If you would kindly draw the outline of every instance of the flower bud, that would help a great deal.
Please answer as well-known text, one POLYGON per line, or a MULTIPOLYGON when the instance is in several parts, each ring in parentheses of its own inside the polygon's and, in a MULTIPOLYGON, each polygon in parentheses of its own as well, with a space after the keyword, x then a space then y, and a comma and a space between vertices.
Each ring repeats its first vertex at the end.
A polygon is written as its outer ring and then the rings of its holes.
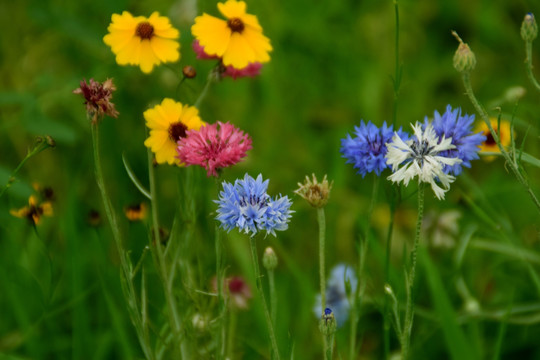
POLYGON ((274 251, 271 247, 267 247, 264 252, 263 257, 263 266, 264 266, 266 270, 270 271, 274 270, 277 266, 278 262, 278 259, 274 251))
POLYGON ((319 323, 319 328, 322 334, 327 336, 331 335, 336 332, 337 326, 337 324, 333 313, 331 309, 330 308, 326 308, 319 323))
POLYGON ((196 77, 196 73, 197 75, 195 68, 192 66, 188 65, 183 67, 182 72, 184 77, 187 78, 191 79, 196 77))
POLYGON ((451 33, 456 37, 459 42, 459 46, 454 55, 453 60, 453 65, 455 69, 459 72, 469 72, 475 68, 476 64, 476 58, 474 54, 467 44, 463 42, 456 32, 451 33))
POLYGON ((329 196, 333 183, 329 183, 326 174, 320 184, 315 176, 316 175, 312 174, 313 181, 307 176, 304 184, 298 183, 299 188, 293 192, 299 195, 311 204, 313 207, 320 208, 324 207, 328 203, 329 196))
POLYGON ((528 13, 524 18, 524 19, 521 26, 521 36, 524 41, 528 42, 532 42, 537 36, 538 30, 537 23, 536 23, 534 15, 532 13, 528 13))

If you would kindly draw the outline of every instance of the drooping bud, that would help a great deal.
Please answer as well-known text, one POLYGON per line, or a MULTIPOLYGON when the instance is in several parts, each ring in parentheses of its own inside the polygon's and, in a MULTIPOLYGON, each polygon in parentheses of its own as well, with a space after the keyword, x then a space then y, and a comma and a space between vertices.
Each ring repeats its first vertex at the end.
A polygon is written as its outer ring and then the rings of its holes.
POLYGON ((474 54, 468 45, 468 44, 464 43, 457 33, 454 31, 452 31, 452 35, 459 41, 459 45, 454 55, 453 60, 453 65, 456 70, 461 73, 465 72, 469 72, 475 68, 476 64, 476 58, 474 54))
POLYGON ((304 184, 298 183, 299 188, 293 192, 299 195, 311 204, 313 207, 320 208, 324 207, 328 203, 329 196, 333 183, 329 183, 326 174, 320 184, 315 175, 312 173, 312 181, 307 175, 304 184))
POLYGON ((278 259, 274 251, 271 247, 267 247, 264 252, 263 257, 263 266, 264 266, 266 270, 270 271, 274 270, 277 266, 278 262, 278 259))
POLYGON ((524 19, 521 26, 521 36, 525 42, 531 42, 537 37, 538 29, 537 24, 534 16, 532 13, 528 13, 524 18, 524 19))
POLYGON ((189 65, 187 65, 183 67, 182 72, 184 77, 190 79, 195 78, 197 74, 197 73, 194 67, 189 65))

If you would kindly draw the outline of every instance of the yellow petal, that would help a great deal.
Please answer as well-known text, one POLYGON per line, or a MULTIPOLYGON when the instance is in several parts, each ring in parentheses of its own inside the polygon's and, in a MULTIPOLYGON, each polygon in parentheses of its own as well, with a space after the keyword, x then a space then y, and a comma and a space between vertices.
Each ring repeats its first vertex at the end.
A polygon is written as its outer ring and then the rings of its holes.
POLYGON ((237 69, 241 69, 247 66, 249 62, 256 62, 257 60, 254 52, 250 45, 242 34, 238 33, 233 33, 230 40, 229 45, 227 49, 223 55, 223 64, 226 66, 231 65, 237 69))
POLYGON ((141 70, 145 73, 150 73, 153 69, 154 66, 160 64, 160 61, 152 49, 151 45, 149 40, 142 40, 140 44, 140 59, 139 57, 140 65, 141 70))
POLYGON ((250 62, 262 62, 260 63, 268 62, 270 59, 268 52, 272 50, 272 46, 270 44, 270 40, 261 33, 257 31, 250 28, 246 28, 242 33, 242 35, 253 51, 256 57, 250 62))
POLYGON ((47 216, 51 216, 53 215, 53 211, 52 204, 49 202, 45 202, 41 204, 41 208, 43 212, 43 215, 47 216))
POLYGON ((168 18, 163 16, 159 16, 159 12, 153 12, 147 21, 154 27, 154 34, 159 37, 171 39, 177 39, 179 36, 179 31, 172 26, 168 18))
POLYGON ((134 36, 130 40, 122 49, 122 50, 117 53, 116 60, 119 65, 125 65, 130 64, 135 65, 139 64, 140 59, 141 45, 141 41, 139 37, 134 36))
POLYGON ((110 46, 112 51, 116 54, 124 49, 134 37, 132 30, 125 30, 121 31, 116 31, 109 34, 105 35, 103 39, 104 43, 110 46))
POLYGON ((145 140, 144 145, 149 148, 151 148, 152 151, 156 152, 160 150, 169 139, 168 133, 167 131, 159 130, 152 130, 154 131, 150 131, 150 136, 145 140))
POLYGON ((150 40, 150 44, 154 53, 158 58, 162 62, 172 62, 177 61, 180 57, 179 51, 180 44, 176 41, 168 39, 162 39, 158 37, 154 37, 150 40))
POLYGON ((262 28, 259 23, 257 17, 254 15, 249 14, 245 14, 241 16, 239 16, 239 17, 245 25, 250 27, 255 30, 262 32, 262 28))
POLYGON ((108 29, 109 31, 114 30, 126 30, 128 29, 135 30, 135 29, 139 21, 128 12, 124 11, 121 15, 113 14, 111 18, 112 21, 108 29))
POLYGON ((218 8, 222 15, 223 14, 226 18, 240 17, 246 13, 246 3, 242 1, 229 0, 224 3, 218 3, 218 8))
POLYGON ((231 31, 224 20, 211 16, 207 14, 203 14, 195 19, 195 23, 191 29, 193 34, 198 40, 200 45, 204 47, 205 52, 209 55, 213 55, 222 56, 226 50, 231 36, 231 31))

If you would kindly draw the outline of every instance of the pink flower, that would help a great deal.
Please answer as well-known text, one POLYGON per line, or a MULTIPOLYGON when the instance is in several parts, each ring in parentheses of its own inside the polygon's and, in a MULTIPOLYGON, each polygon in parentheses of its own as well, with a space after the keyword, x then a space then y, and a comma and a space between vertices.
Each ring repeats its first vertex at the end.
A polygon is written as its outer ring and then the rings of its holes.
POLYGON ((228 123, 218 122, 214 124, 208 124, 202 127, 198 130, 189 130, 184 138, 179 139, 177 148, 178 158, 187 165, 198 165, 207 169, 207 176, 218 176, 217 170, 233 165, 237 163, 246 156, 246 152, 252 148, 252 141, 248 134, 228 123))
MULTIPOLYGON (((237 69, 230 65, 228 66, 223 66, 221 63, 221 70, 220 72, 222 77, 226 77, 229 76, 235 80, 240 77, 254 77, 260 75, 260 71, 262 67, 262 63, 257 62, 255 63, 250 63, 245 67, 241 69, 237 69)), ((192 47, 196 55, 197 59, 205 59, 209 60, 213 59, 217 59, 221 61, 221 59, 215 55, 211 55, 205 52, 204 47, 200 45, 199 40, 193 40, 192 47)))
MULTIPOLYGON (((248 285, 245 281, 241 276, 232 276, 234 277, 229 277, 223 280, 223 291, 225 294, 230 296, 231 306, 235 308, 244 310, 248 308, 248 301, 252 298, 252 294, 250 289, 248 285)), ((212 277, 212 288, 214 292, 217 292, 217 281, 216 277, 212 277)))

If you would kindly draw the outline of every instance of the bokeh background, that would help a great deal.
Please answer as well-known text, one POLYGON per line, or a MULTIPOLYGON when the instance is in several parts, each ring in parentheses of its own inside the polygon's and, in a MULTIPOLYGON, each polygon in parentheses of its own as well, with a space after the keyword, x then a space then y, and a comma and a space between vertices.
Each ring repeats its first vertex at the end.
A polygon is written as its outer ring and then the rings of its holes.
MULTIPOLYGON (((169 96, 190 105, 197 98, 214 63, 195 59, 190 30, 194 17, 204 12, 217 15, 216 1, 130 1, 0 0, 0 184, 5 184, 38 135, 52 135, 57 146, 31 159, 21 170, 14 185, 0 200, 0 357, 8 359, 92 359, 143 358, 125 307, 118 277, 118 263, 105 217, 97 229, 87 223, 89 211, 103 212, 93 172, 91 134, 81 97, 71 94, 83 78, 101 81, 112 76, 118 89, 113 99, 120 114, 119 119, 105 119, 101 125, 104 168, 113 203, 120 214, 125 206, 146 201, 129 180, 122 161, 123 154, 143 184, 148 182, 143 111, 169 96), (102 41, 112 14, 124 11, 147 16, 155 10, 169 17, 181 33, 181 60, 145 75, 136 67, 118 67, 110 50, 102 41), (44 219, 35 233, 25 220, 12 217, 8 210, 25 206, 34 182, 54 188, 54 217, 44 219), (199 75, 177 87, 183 65, 194 65, 199 75)), ((292 196, 294 213, 288 231, 260 240, 260 251, 271 244, 281 260, 276 275, 279 300, 277 334, 282 348, 294 352, 296 359, 314 359, 322 356, 317 325, 312 309, 318 286, 318 243, 315 211, 292 191, 310 173, 335 181, 327 213, 327 264, 357 264, 357 241, 365 229, 373 176, 360 177, 340 156, 340 142, 362 119, 380 125, 385 121, 391 122, 395 104, 392 80, 395 73, 395 8, 392 0, 247 1, 249 13, 256 14, 273 46, 272 58, 256 79, 226 79, 212 86, 199 110, 206 122, 229 121, 252 135, 254 147, 245 161, 223 173, 222 179, 232 181, 246 173, 270 178, 269 193, 292 196)), ((540 359, 538 340, 540 309, 538 286, 534 285, 539 264, 538 212, 500 158, 491 162, 480 160, 459 177, 443 202, 426 192, 426 226, 423 243, 432 261, 419 267, 417 309, 412 349, 415 359, 456 358, 456 344, 447 325, 448 315, 464 334, 473 358, 540 359), (432 274, 444 284, 440 289, 429 285, 427 274, 432 274)), ((469 114, 474 112, 451 61, 458 42, 449 33, 455 29, 474 51, 479 62, 471 77, 477 95, 494 117, 499 106, 503 119, 513 117, 519 146, 527 133, 524 151, 538 157, 539 93, 528 83, 524 65, 525 51, 518 29, 526 12, 540 13, 540 4, 532 0, 399 1, 399 60, 403 73, 397 105, 397 124, 409 130, 409 124, 452 105, 469 114), (519 85, 527 91, 518 101, 507 96, 508 89, 519 85)), ((384 250, 389 216, 388 199, 393 190, 384 173, 371 225, 371 241, 364 281, 367 295, 359 324, 360 359, 382 359, 382 318, 384 250)), ((195 235, 184 245, 199 288, 208 292, 215 269, 213 230, 218 185, 199 168, 191 170, 198 188, 193 195, 197 220, 195 235)), ((415 185, 404 188, 396 215, 390 282, 399 299, 404 300, 404 257, 413 241, 416 216, 415 185)), ((235 357, 249 359, 267 356, 264 318, 257 298, 249 310, 239 314, 235 357)), ((170 229, 177 208, 184 195, 179 188, 186 170, 161 165, 157 168, 161 226, 170 229)), ((247 238, 232 231, 225 239, 227 274, 251 277, 247 238)), ((136 260, 147 242, 149 223, 123 221, 122 227, 129 240, 126 245, 136 260)), ((210 309, 212 302, 202 294, 180 300, 185 308, 210 309)), ((337 353, 346 356, 348 325, 337 333, 337 353)), ((211 348, 211 336, 193 331, 189 338, 202 348, 211 348)), ((156 314, 162 301, 158 282, 149 284, 156 314)), ((524 165, 534 190, 539 193, 538 168, 524 165)), ((534 47, 535 67, 540 70, 539 45, 534 47)), ((399 349, 393 335, 390 349, 399 349)), ((194 316, 194 310, 186 310, 186 317, 194 316)))

